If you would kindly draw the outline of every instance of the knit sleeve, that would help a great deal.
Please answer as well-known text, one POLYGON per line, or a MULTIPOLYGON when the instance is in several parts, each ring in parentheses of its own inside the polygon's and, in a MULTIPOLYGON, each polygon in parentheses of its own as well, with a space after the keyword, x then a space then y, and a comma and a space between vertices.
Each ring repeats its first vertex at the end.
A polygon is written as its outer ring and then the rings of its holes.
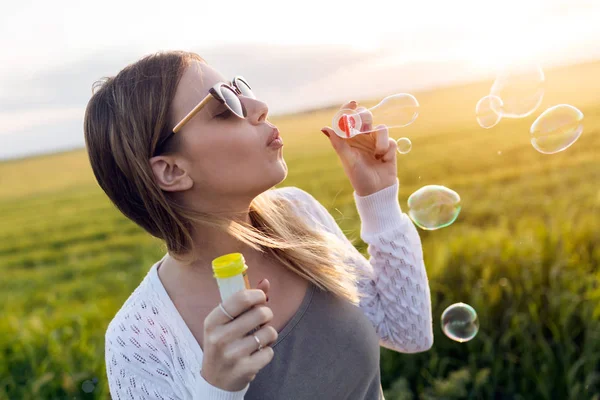
POLYGON ((358 283, 359 289, 363 296, 359 305, 374 326, 380 338, 380 346, 403 353, 414 353, 429 350, 433 343, 433 337, 430 292, 419 234, 409 217, 401 211, 398 199, 398 189, 399 185, 398 180, 395 185, 388 187, 368 196, 362 197, 354 193, 355 202, 361 221, 361 237, 368 246, 367 251, 370 256, 368 260, 349 241, 327 209, 310 194, 298 188, 291 189, 294 197, 306 203, 314 217, 324 226, 347 244, 348 250, 346 262, 360 269, 366 277, 358 283))
POLYGON ((105 358, 108 382, 111 398, 115 400, 189 400, 196 399, 219 400, 242 400, 250 385, 239 391, 231 392, 214 387, 204 380, 200 372, 194 374, 190 381, 183 386, 180 373, 175 370, 176 364, 169 356, 169 351, 165 349, 167 341, 165 337, 154 332, 151 327, 140 324, 141 319, 134 324, 131 320, 125 321, 114 321, 110 324, 105 336, 105 358))

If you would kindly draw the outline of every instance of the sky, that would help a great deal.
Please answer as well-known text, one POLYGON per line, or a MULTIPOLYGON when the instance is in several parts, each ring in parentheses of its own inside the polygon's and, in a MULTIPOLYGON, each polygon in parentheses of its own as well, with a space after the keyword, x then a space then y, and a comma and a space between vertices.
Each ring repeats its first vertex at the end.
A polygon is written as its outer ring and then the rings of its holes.
POLYGON ((348 100, 413 91, 491 77, 503 68, 535 61, 544 67, 600 59, 600 0, 455 0, 450 2, 439 0, 371 0, 367 2, 306 0, 293 4, 282 0, 210 1, 170 1, 104 0, 100 2, 67 0, 47 1, 22 0, 0 5, 0 73, 0 160, 85 146, 82 128, 84 111, 95 80, 118 73, 120 69, 149 53, 173 49, 195 51, 226 76, 242 75, 249 81, 258 97, 267 102, 273 115, 344 103, 348 100))

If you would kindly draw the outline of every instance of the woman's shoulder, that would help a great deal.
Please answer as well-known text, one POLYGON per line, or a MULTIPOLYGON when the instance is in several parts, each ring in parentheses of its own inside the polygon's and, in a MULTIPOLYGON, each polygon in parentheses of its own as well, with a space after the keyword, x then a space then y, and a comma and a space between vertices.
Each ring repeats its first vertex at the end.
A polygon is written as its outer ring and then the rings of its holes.
POLYGON ((134 337, 139 336, 146 337, 153 340, 158 340, 159 336, 157 333, 161 331, 168 331, 171 324, 160 299, 154 290, 151 281, 151 274, 149 273, 134 291, 130 295, 125 301, 109 323, 106 332, 106 338, 117 337, 134 337))
MULTIPOLYGON (((200 366, 188 344, 181 340, 181 329, 169 315, 169 309, 164 307, 159 299, 153 295, 151 286, 142 283, 123 304, 108 325, 105 335, 105 361, 109 380, 114 391, 121 390, 121 383, 126 387, 145 384, 150 392, 154 391, 163 393, 183 392, 186 388, 186 383, 194 385, 198 375, 193 372, 199 370, 200 366)), ((176 398, 184 398, 182 394, 176 398)))
POLYGON ((330 231, 335 223, 331 215, 325 206, 318 201, 312 194, 300 188, 293 186, 287 186, 273 189, 275 195, 279 195, 290 201, 294 206, 296 212, 314 222, 316 227, 325 228, 330 231))
POLYGON ((294 186, 285 186, 270 190, 275 195, 282 196, 290 201, 294 204, 300 206, 311 208, 315 208, 320 204, 316 198, 308 192, 298 187, 294 186))

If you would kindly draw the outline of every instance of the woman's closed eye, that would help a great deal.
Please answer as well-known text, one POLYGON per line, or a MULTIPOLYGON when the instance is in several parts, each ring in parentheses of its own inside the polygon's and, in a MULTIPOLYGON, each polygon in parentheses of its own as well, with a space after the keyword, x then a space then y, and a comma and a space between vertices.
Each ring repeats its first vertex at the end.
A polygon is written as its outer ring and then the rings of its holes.
POLYGON ((224 110, 224 111, 216 115, 215 118, 221 119, 225 119, 229 118, 232 114, 231 110, 227 109, 224 110))

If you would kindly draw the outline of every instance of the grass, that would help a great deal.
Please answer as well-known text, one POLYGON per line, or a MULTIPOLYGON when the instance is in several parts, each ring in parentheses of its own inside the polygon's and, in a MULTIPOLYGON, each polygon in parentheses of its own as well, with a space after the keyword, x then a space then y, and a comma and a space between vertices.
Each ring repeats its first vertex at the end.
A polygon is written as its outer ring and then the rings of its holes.
MULTIPOLYGON (((406 212, 408 196, 423 185, 441 184, 460 193, 463 211, 453 225, 437 231, 420 231, 432 293, 435 344, 426 354, 405 355, 382 349, 381 367, 386 399, 600 399, 600 110, 600 64, 592 63, 547 71, 547 93, 538 112, 523 120, 505 120, 489 131, 478 127, 473 116, 475 104, 489 89, 491 82, 483 82, 415 94, 421 105, 420 116, 412 126, 390 132, 392 137, 409 136, 414 146, 408 155, 399 155, 400 203, 406 212), (584 112, 584 134, 570 149, 552 156, 536 153, 529 141, 529 126, 546 107, 562 103, 572 104, 584 112), (478 336, 468 343, 453 342, 441 333, 439 319, 444 308, 455 302, 467 302, 477 310, 481 324, 478 336)), ((161 244, 118 213, 95 182, 84 150, 0 163, 0 274, 0 399, 109 399, 104 362, 104 332, 108 323, 151 266, 164 253, 161 244), (82 388, 96 377, 98 383, 90 393, 82 388)), ((356 237, 361 227, 352 197, 352 190, 335 154, 319 128, 329 124, 335 108, 273 118, 285 139, 284 155, 289 167, 289 176, 281 186, 297 186, 310 192, 329 209, 344 231, 356 237)), ((366 255, 366 245, 359 241, 357 247, 366 255)), ((366 100, 368 107, 380 99, 366 100)))

